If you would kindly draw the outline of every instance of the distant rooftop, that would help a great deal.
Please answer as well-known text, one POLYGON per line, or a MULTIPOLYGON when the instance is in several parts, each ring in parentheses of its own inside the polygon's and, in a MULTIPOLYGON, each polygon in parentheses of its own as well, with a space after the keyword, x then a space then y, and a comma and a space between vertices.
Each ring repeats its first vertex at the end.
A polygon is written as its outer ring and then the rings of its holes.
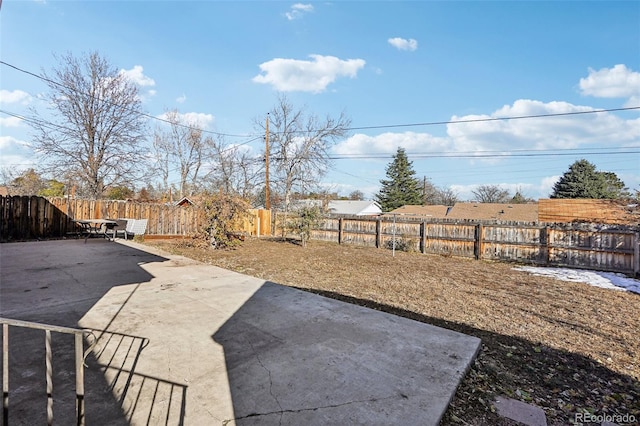
POLYGON ((537 203, 520 204, 496 203, 456 203, 453 207, 441 205, 406 205, 387 213, 411 217, 442 219, 477 220, 491 220, 510 221, 533 222, 538 221, 538 207, 537 203))
POLYGON ((328 209, 331 214, 352 215, 377 215, 383 213, 378 203, 374 201, 341 200, 331 200, 328 204, 328 209))

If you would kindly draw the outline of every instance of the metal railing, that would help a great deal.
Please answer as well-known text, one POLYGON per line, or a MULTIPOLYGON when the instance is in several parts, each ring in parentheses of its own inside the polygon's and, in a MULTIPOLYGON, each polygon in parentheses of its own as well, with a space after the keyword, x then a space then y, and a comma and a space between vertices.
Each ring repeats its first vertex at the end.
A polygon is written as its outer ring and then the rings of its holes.
POLYGON ((90 347, 84 352, 84 334, 91 334, 90 331, 72 328, 4 318, 0 318, 3 335, 2 364, 3 380, 3 401, 2 418, 4 426, 8 426, 9 406, 9 326, 43 330, 45 334, 45 353, 47 409, 47 425, 53 425, 53 373, 51 339, 51 333, 61 333, 74 335, 75 343, 75 374, 76 406, 76 424, 80 426, 85 425, 84 376, 84 359, 91 349, 90 347))

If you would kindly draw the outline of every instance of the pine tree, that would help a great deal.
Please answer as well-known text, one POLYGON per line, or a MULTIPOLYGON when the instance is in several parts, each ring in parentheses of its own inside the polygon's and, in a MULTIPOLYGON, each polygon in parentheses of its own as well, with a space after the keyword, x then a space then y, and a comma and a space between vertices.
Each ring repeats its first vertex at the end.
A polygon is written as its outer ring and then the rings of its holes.
POLYGON ((380 181, 382 187, 379 193, 374 196, 384 212, 387 212, 405 205, 421 205, 423 201, 423 195, 420 188, 420 182, 416 179, 412 164, 409 160, 403 148, 398 148, 397 153, 394 155, 393 160, 386 168, 386 175, 388 179, 384 179, 380 181))
POLYGON ((623 182, 619 179, 615 173, 597 171, 595 165, 584 159, 574 162, 554 186, 553 193, 549 196, 552 198, 574 198, 597 199, 613 199, 622 198, 629 195, 623 182))

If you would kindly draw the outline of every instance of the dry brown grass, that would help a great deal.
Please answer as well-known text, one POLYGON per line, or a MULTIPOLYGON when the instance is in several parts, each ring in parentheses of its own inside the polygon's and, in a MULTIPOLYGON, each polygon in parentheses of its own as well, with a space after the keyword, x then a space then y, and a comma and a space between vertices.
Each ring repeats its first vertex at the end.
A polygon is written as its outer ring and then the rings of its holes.
POLYGON ((586 410, 599 414, 632 414, 640 420, 640 295, 603 289, 579 283, 562 282, 549 277, 537 277, 513 269, 513 265, 460 258, 399 252, 393 258, 389 250, 311 241, 305 249, 292 242, 266 239, 250 239, 234 250, 210 250, 194 247, 183 241, 161 241, 147 242, 171 252, 270 281, 306 290, 476 336, 482 339, 482 350, 460 386, 442 424, 506 425, 515 423, 498 417, 491 403, 496 395, 507 395, 544 408, 550 424, 570 424, 577 412, 586 410))

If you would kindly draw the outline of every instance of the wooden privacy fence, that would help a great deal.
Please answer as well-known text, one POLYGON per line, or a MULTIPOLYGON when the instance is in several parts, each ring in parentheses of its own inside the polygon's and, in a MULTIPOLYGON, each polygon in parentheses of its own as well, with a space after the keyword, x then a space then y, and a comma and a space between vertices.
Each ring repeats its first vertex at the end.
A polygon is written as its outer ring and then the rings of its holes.
POLYGON ((490 260, 512 261, 539 265, 558 266, 617 272, 638 275, 640 271, 640 236, 638 229, 618 226, 614 227, 598 226, 591 224, 542 224, 517 222, 505 223, 483 223, 468 221, 435 220, 431 221, 397 220, 390 218, 328 218, 323 221, 320 228, 312 232, 311 239, 377 247, 391 247, 395 238, 397 246, 404 245, 422 253, 430 253, 490 260))
MULTIPOLYGON (((194 206, 187 207, 155 203, 143 203, 107 200, 90 200, 59 198, 46 198, 34 196, 16 196, 12 197, 0 197, 0 241, 64 237, 67 233, 75 230, 74 220, 87 219, 113 219, 124 218, 148 220, 145 234, 155 236, 190 236, 202 231, 203 223, 202 210, 194 206)), ((256 210, 251 210, 238 231, 258 236, 271 234, 271 218, 269 210, 256 210)))

